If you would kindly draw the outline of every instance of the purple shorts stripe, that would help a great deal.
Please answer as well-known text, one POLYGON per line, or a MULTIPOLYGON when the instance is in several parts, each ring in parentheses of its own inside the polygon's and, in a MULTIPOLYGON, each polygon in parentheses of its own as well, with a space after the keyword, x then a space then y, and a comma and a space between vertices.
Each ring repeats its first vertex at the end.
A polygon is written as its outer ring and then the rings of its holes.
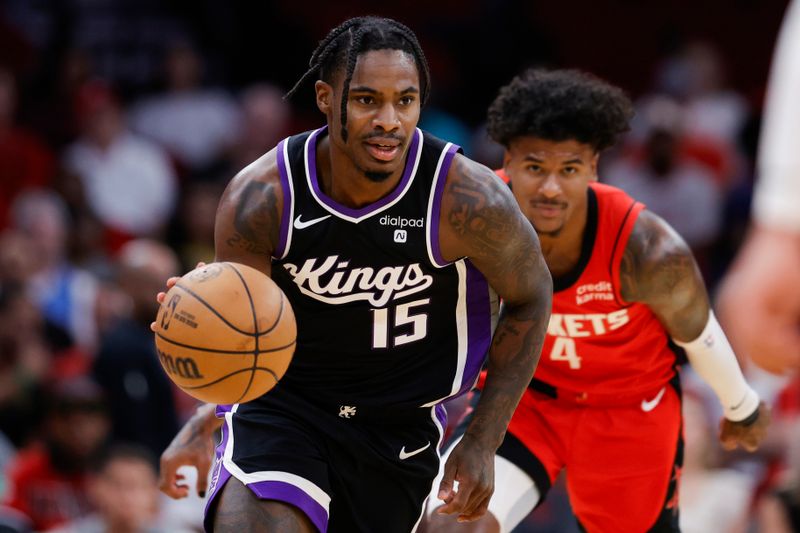
POLYGON ((284 153, 287 148, 287 140, 285 139, 278 144, 276 153, 283 199, 283 206, 279 234, 279 242, 273 254, 275 258, 282 258, 286 249, 291 223, 290 211, 293 202, 287 169, 285 164, 284 153))
MULTIPOLYGON (((215 451, 215 461, 209 487, 209 493, 204 512, 204 529, 208 532, 213 531, 213 517, 209 512, 214 501, 228 480, 231 476, 230 472, 223 467, 222 460, 229 438, 229 430, 227 424, 223 424, 221 430, 221 440, 215 451)), ((230 406, 217 406, 217 416, 225 416, 220 414, 222 409, 230 406)))
POLYGON ((467 356, 463 375, 460 393, 466 392, 472 387, 486 358, 491 342, 491 306, 489 298, 489 285, 482 273, 469 261, 469 260, 465 261, 467 276, 466 287, 468 331, 468 343, 467 356))
MULTIPOLYGON (((328 512, 308 494, 294 485, 281 481, 262 481, 246 485, 261 499, 277 500, 288 503, 298 508, 305 513, 321 533, 326 533, 328 521, 328 512)), ((232 475, 223 465, 222 459, 229 439, 229 429, 227 424, 222 425, 222 437, 215 453, 216 458, 209 488, 209 495, 205 506, 204 529, 210 533, 213 529, 213 515, 209 512, 214 501, 221 492, 223 488, 232 475)))
POLYGON ((281 481, 262 481, 246 485, 260 498, 265 499, 276 500, 288 503, 296 507, 304 512, 321 533, 327 532, 328 518, 328 513, 323 506, 322 506, 308 494, 298 487, 289 483, 281 481))
POLYGON ((448 150, 441 165, 436 183, 436 188, 434 192, 433 203, 431 211, 431 219, 430 223, 431 227, 431 249, 433 258, 438 265, 446 265, 448 262, 443 259, 440 248, 439 231, 439 226, 442 196, 447 175, 454 156, 460 148, 458 145, 451 145, 448 150))

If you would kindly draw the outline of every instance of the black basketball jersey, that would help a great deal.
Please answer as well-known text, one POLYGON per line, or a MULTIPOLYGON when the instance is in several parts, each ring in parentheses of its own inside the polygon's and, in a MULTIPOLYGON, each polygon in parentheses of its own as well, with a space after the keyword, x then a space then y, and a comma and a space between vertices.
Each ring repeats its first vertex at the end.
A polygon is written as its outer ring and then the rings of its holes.
POLYGON ((470 389, 476 380, 490 345, 496 300, 484 276, 465 258, 449 264, 442 259, 439 248, 439 220, 441 199, 448 170, 458 148, 418 129, 413 134, 401 180, 393 191, 373 204, 355 209, 337 203, 321 190, 316 167, 316 145, 327 132, 327 127, 287 138, 278 145, 278 163, 284 200, 279 244, 273 256, 272 277, 289 298, 298 322, 297 351, 282 384, 303 390, 319 400, 350 406, 429 406, 470 389))

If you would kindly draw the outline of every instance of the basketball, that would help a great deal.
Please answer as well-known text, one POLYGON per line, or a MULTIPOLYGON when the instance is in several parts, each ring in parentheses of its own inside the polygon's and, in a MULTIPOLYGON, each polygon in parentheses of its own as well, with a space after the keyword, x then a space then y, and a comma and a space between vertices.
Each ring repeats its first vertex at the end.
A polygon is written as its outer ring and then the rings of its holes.
POLYGON ((167 292, 156 317, 155 342, 160 363, 167 374, 183 391, 200 400, 216 404, 242 403, 255 399, 273 388, 287 370, 294 352, 296 339, 295 317, 289 301, 272 279, 252 267, 232 262, 219 262, 205 265, 186 274, 167 292))

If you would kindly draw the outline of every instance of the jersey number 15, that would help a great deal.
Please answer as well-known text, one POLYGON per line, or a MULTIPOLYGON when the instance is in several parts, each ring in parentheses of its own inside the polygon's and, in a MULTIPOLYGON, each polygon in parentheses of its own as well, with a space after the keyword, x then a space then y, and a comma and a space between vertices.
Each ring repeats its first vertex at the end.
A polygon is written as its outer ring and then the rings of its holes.
POLYGON ((389 347, 390 337, 390 330, 393 334, 397 328, 402 326, 411 325, 411 333, 394 334, 391 340, 391 346, 399 346, 423 339, 427 334, 428 314, 423 312, 413 313, 415 307, 426 305, 430 302, 430 298, 426 298, 398 305, 393 308, 394 322, 390 325, 390 308, 380 308, 372 309, 373 315, 373 330, 372 347, 376 349, 389 347))

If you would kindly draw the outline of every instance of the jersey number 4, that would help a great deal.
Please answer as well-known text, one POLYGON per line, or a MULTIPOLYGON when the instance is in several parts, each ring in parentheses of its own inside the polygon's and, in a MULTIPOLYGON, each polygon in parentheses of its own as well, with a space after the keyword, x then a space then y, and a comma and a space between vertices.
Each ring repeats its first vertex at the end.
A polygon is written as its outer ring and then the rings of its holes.
POLYGON ((581 357, 576 354, 576 345, 574 339, 567 337, 555 337, 554 340, 553 346, 550 353, 550 359, 554 361, 567 361, 571 369, 581 369, 581 357))
POLYGON ((394 309, 394 322, 391 326, 389 308, 382 308, 372 309, 374 321, 372 345, 376 349, 389 347, 390 329, 395 330, 400 327, 411 325, 410 333, 395 334, 392 338, 392 346, 398 346, 423 339, 427 334, 428 314, 419 312, 413 314, 414 308, 428 304, 430 299, 426 298, 398 305, 394 309))

